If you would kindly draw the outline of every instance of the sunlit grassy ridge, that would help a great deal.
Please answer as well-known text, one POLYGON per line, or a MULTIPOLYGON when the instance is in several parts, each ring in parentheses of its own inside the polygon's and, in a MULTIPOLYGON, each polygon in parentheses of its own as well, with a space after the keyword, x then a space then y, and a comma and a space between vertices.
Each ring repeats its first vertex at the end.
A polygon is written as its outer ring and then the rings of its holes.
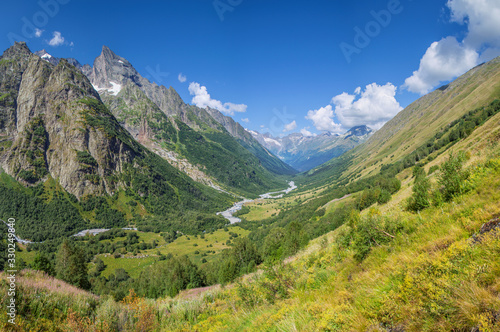
MULTIPOLYGON (((453 201, 415 213, 402 210, 404 204, 370 209, 355 221, 311 242, 307 248, 283 264, 264 266, 262 270, 220 290, 214 289, 193 298, 164 299, 155 301, 137 298, 133 294, 119 304, 108 298, 98 299, 92 311, 71 304, 73 309, 59 312, 60 330, 102 331, 134 330, 155 331, 392 331, 398 329, 408 331, 470 331, 476 327, 481 331, 496 331, 500 329, 500 258, 500 232, 497 218, 500 214, 500 158, 487 158, 486 162, 476 162, 478 155, 473 153, 469 161, 471 190, 453 201), (362 260, 356 259, 363 223, 372 225, 368 234, 370 245, 368 255, 362 260), (481 227, 490 221, 490 228, 481 227)), ((79 295, 74 292, 60 293, 57 289, 38 287, 39 282, 21 282, 20 293, 28 308, 37 305, 38 316, 29 315, 27 310, 20 314, 25 326, 44 326, 51 314, 45 310, 61 295, 66 303, 75 303, 79 295), (40 306, 40 300, 48 303, 40 306), (35 298, 42 293, 41 300, 35 298)))
POLYGON ((354 180, 376 174, 383 165, 394 163, 415 150, 442 129, 468 112, 480 106, 489 104, 500 96, 500 57, 473 69, 448 85, 420 98, 402 111, 375 133, 367 142, 348 152, 341 157, 332 160, 308 172, 304 177, 296 182, 308 184, 305 188, 326 186, 332 181, 344 179, 354 180))

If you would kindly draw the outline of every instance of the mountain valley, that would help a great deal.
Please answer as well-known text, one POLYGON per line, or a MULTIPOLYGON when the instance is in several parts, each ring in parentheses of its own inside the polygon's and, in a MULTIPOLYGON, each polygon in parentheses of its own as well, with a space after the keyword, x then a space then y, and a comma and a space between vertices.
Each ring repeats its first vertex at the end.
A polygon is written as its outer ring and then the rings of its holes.
MULTIPOLYGON (((473 68, 450 83, 419 98, 374 132, 367 126, 355 126, 341 136, 327 132, 311 136, 295 133, 280 138, 248 129, 218 110, 186 104, 174 88, 156 85, 145 78, 125 59, 104 46, 92 66, 53 56, 45 51, 33 53, 21 41, 6 50, 0 58, 0 220, 15 218, 17 236, 37 243, 16 243, 18 330, 57 331, 496 331, 500 329, 499 228, 500 202, 500 57, 473 68), (94 228, 110 229, 95 235, 71 236, 79 231, 94 228), (236 203, 229 215, 220 215, 236 203)), ((0 250, 7 252, 9 228, 0 223, 0 250)), ((7 272, 0 273, 0 290, 8 292, 7 272)), ((1 315, 0 329, 11 331, 6 315, 1 315)), ((8 270, 8 257, 1 256, 1 270, 8 270)), ((7 298, 0 299, 1 306, 7 306, 7 298)))

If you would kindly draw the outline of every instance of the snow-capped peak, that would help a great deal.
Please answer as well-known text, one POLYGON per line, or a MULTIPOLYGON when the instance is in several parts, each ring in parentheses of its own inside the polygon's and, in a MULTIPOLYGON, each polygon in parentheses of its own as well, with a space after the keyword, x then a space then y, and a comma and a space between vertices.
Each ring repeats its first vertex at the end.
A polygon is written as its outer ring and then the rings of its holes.
POLYGON ((256 136, 260 135, 256 132, 252 130, 250 130, 246 128, 244 128, 246 131, 255 136, 256 136))

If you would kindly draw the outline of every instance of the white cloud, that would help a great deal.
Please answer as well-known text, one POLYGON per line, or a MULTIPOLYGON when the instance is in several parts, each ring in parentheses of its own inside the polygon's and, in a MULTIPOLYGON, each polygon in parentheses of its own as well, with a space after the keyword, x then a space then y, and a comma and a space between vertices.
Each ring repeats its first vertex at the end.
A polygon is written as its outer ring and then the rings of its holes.
POLYGON ((53 34, 53 38, 48 42, 50 46, 59 46, 63 44, 65 40, 61 33, 62 32, 54 31, 53 34))
POLYGON ((497 0, 448 0, 447 5, 451 11, 451 20, 460 24, 466 24, 468 27, 468 35, 464 40, 464 44, 478 49, 487 44, 487 47, 500 47, 500 2, 497 0))
POLYGON ((37 38, 41 37, 44 31, 45 30, 41 30, 37 28, 35 30, 35 35, 37 38))
POLYGON ((309 128, 304 128, 300 130, 300 133, 305 136, 308 137, 315 136, 317 135, 313 133, 308 130, 307 129, 309 128))
POLYGON ((364 91, 359 88, 355 90, 355 94, 352 95, 345 92, 332 98, 331 104, 314 111, 309 111, 306 118, 312 121, 317 130, 322 131, 328 131, 334 133, 342 133, 355 126, 363 125, 367 125, 376 130, 380 129, 386 122, 394 117, 399 112, 403 109, 395 98, 397 87, 390 83, 383 85, 373 83, 366 86, 364 91), (334 122, 335 117, 339 123, 334 122))
POLYGON ((187 81, 187 77, 181 73, 179 73, 178 78, 179 82, 183 83, 187 81))
POLYGON ((447 37, 438 42, 432 43, 421 60, 419 69, 405 81, 404 87, 410 91, 422 94, 426 93, 443 81, 448 81, 462 74, 481 62, 488 61, 500 55, 500 1, 496 0, 448 0, 447 5, 451 12, 451 22, 467 25, 467 35, 461 42, 454 37, 447 37))
POLYGON ((267 126, 263 125, 260 125, 260 128, 265 128, 267 126))
POLYGON ((245 113, 247 109, 247 105, 241 104, 236 104, 228 102, 224 103, 218 100, 212 99, 205 86, 201 86, 199 83, 193 82, 189 86, 189 91, 192 96, 194 96, 192 99, 192 103, 196 105, 197 107, 204 108, 208 107, 219 110, 221 112, 227 115, 233 115, 238 112, 245 113))
POLYGON ((331 101, 335 106, 335 113, 341 124, 347 129, 361 125, 366 125, 376 130, 380 129, 386 122, 392 118, 403 109, 395 98, 397 87, 390 83, 383 85, 373 83, 366 86, 365 90, 360 92, 359 97, 345 93, 335 97, 331 101))
POLYGON ((333 109, 331 105, 327 105, 326 107, 323 107, 317 110, 310 110, 305 118, 312 121, 317 130, 322 131, 327 131, 337 133, 343 132, 344 131, 341 124, 338 124, 333 121, 334 113, 333 109))
POLYGON ((285 125, 284 128, 283 132, 288 132, 293 130, 297 128, 297 124, 295 120, 294 121, 290 123, 285 125))
POLYGON ((358 95, 361 93, 361 87, 357 87, 355 90, 355 94, 358 95))
POLYGON ((413 73, 413 75, 405 80, 405 86, 409 91, 417 93, 425 94, 441 82, 450 80, 464 73, 476 65, 478 61, 479 55, 476 51, 458 42, 455 37, 447 37, 438 42, 432 43, 421 60, 419 69, 413 73))
POLYGON ((249 118, 244 118, 240 120, 245 123, 249 123, 250 122, 249 118))

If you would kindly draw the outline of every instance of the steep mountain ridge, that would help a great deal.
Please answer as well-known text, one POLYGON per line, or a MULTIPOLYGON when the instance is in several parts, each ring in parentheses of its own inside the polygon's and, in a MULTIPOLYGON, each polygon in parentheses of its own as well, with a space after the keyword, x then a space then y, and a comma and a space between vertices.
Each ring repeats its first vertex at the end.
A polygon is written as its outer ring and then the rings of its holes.
POLYGON ((287 170, 286 174, 294 173, 290 168, 266 151, 233 120, 213 110, 206 110, 190 105, 185 104, 173 88, 160 87, 142 77, 126 59, 115 54, 104 45, 101 55, 96 58, 91 72, 87 73, 94 87, 99 93, 103 101, 124 127, 140 142, 195 180, 215 188, 222 186, 234 189, 241 193, 249 192, 254 194, 280 187, 280 181, 274 178, 282 169, 287 170), (226 126, 236 129, 233 136, 226 130, 226 126), (243 132, 242 139, 238 138, 238 132, 243 132), (218 122, 224 120, 225 126, 218 122))
MULTIPOLYGON (((55 66, 30 52, 25 43, 17 43, 0 56, 0 91, 9 91, 0 113, 2 119, 7 119, 2 128, 2 138, 0 154, 0 161, 3 171, 27 186, 36 186, 54 180, 65 191, 81 201, 98 196, 115 196, 120 192, 126 192, 130 199, 141 202, 141 208, 145 212, 164 215, 178 209, 189 209, 201 211, 216 210, 228 203, 228 196, 198 184, 138 143, 119 123, 103 103, 87 77, 63 58, 55 66)), ((2 206, 0 214, 5 210, 13 207, 2 206)))
POLYGON ((300 133, 295 133, 282 137, 273 137, 269 134, 263 134, 253 131, 248 131, 251 135, 276 156, 299 171, 307 171, 341 155, 367 140, 372 135, 372 130, 366 126, 359 126, 351 129, 343 135, 338 135, 329 133, 325 133, 314 136, 306 136, 300 133))
POLYGON ((328 178, 352 181, 354 177, 366 177, 377 173, 383 165, 390 165, 402 160, 444 129, 451 123, 476 108, 487 105, 500 96, 500 56, 490 61, 472 69, 452 82, 418 99, 403 110, 376 132, 364 143, 339 158, 334 159, 308 172, 307 179, 310 185, 324 181, 328 178))

